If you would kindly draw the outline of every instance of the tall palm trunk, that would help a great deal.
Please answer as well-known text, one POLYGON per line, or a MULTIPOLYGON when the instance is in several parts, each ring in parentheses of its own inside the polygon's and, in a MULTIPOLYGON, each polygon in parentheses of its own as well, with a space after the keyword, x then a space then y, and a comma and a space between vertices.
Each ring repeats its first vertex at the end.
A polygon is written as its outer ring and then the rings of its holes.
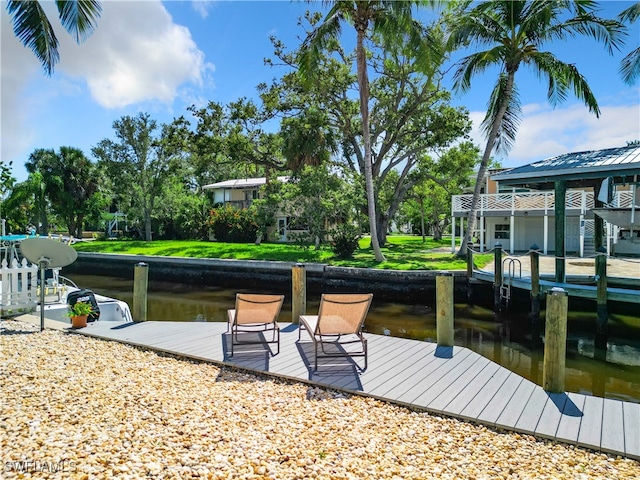
POLYGON ((466 256, 467 243, 471 241, 471 236, 476 227, 478 207, 482 185, 490 158, 493 151, 500 127, 510 101, 513 89, 515 72, 509 72, 507 78, 507 82, 504 95, 488 136, 487 143, 478 172, 471 205, 467 219, 467 224, 464 235, 461 240, 461 244, 457 254, 459 256, 466 256))
POLYGON ((372 247, 374 251, 376 262, 382 262, 386 260, 381 251, 377 233, 375 200, 372 165, 372 157, 370 139, 368 102, 369 92, 369 86, 367 73, 366 54, 364 47, 364 40, 366 29, 366 25, 362 25, 356 24, 357 34, 357 72, 359 88, 360 106, 363 128, 364 160, 364 166, 365 182, 372 247))

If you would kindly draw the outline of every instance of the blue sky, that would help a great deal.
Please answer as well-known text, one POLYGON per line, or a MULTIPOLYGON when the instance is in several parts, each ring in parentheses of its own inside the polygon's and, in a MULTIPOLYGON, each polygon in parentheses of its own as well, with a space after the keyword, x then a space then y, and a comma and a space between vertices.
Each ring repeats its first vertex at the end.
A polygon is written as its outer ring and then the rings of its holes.
MULTIPOLYGON (((166 1, 103 1, 103 12, 96 31, 83 45, 78 46, 58 27, 61 60, 51 78, 45 75, 31 51, 21 46, 13 36, 4 2, 2 6, 1 55, 1 158, 3 162, 13 161, 13 176, 25 180, 24 162, 35 148, 78 147, 90 156, 91 148, 104 138, 113 138, 113 121, 125 115, 147 112, 160 123, 169 123, 173 118, 187 113, 186 108, 192 104, 203 106, 209 101, 227 103, 242 97, 254 97, 256 85, 280 75, 284 70, 264 66, 263 59, 274 55, 268 36, 275 35, 292 48, 299 44, 305 31, 296 22, 306 9, 321 8, 319 3, 280 1, 166 1)), ((603 115, 598 119, 573 97, 554 109, 546 102, 546 85, 531 72, 521 68, 516 77, 524 113, 515 146, 508 156, 500 159, 504 166, 516 166, 563 153, 624 145, 627 140, 640 139, 640 88, 623 84, 617 72, 620 59, 640 42, 640 29, 637 23, 625 48, 611 57, 594 40, 582 39, 552 45, 547 48, 564 61, 575 64, 587 79, 600 104, 603 115)), ((482 120, 490 90, 495 80, 495 71, 474 80, 472 90, 463 96, 454 96, 454 104, 467 107, 476 126, 482 120)), ((601 1, 601 16, 613 17, 633 2, 601 1)), ((50 1, 45 5, 58 28, 56 11, 50 1)), ((481 135, 474 128, 473 139, 484 147, 481 135)), ((351 29, 345 29, 346 41, 353 42, 351 29)), ((452 84, 450 75, 444 85, 452 84)))

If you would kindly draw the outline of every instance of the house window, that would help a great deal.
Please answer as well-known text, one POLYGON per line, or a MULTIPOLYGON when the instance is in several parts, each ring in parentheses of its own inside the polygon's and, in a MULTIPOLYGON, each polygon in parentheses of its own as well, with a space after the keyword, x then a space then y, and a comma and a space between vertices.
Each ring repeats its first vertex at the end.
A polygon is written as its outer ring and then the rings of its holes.
POLYGON ((495 233, 494 238, 497 239, 509 239, 510 237, 510 225, 508 224, 497 224, 495 227, 495 233))
POLYGON ((254 200, 258 198, 258 190, 254 189, 252 190, 245 190, 245 200, 248 201, 254 200))

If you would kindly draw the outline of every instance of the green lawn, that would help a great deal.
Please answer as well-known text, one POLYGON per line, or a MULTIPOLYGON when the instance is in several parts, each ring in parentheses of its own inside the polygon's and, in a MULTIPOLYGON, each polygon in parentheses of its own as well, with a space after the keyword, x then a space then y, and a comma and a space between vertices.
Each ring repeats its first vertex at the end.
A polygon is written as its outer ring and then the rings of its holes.
MULTIPOLYGON (((272 243, 265 243, 258 245, 251 243, 226 243, 199 241, 172 241, 162 240, 150 242, 138 241, 121 241, 117 240, 103 241, 77 242, 74 246, 78 251, 87 252, 204 258, 280 261, 289 262, 322 263, 339 266, 402 270, 464 270, 466 266, 465 261, 449 253, 433 252, 432 249, 440 247, 450 247, 450 241, 446 240, 438 242, 428 238, 424 244, 419 236, 389 236, 387 244, 382 249, 387 261, 380 263, 375 262, 369 238, 360 239, 360 247, 355 253, 353 259, 345 260, 336 259, 329 247, 321 247, 318 251, 314 248, 303 248, 292 244, 272 243)), ((483 266, 492 261, 492 254, 474 256, 476 266, 483 266)))

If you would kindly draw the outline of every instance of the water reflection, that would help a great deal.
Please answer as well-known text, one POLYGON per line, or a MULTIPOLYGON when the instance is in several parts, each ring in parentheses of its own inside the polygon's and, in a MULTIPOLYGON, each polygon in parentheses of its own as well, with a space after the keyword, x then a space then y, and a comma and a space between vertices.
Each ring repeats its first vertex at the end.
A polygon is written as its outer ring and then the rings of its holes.
MULTIPOLYGON (((596 313, 571 313, 569 317, 565 388, 570 391, 629 401, 640 402, 640 338, 637 318, 615 315, 610 321, 610 334, 606 351, 594 348, 596 313)), ((542 385, 543 365, 543 333, 533 330, 527 313, 494 314, 491 310, 461 304, 455 306, 455 344, 467 347, 524 377, 542 385)), ((227 308, 233 306, 236 291, 212 286, 195 286, 161 282, 151 282, 148 300, 148 320, 199 321, 225 321, 227 308)), ((436 326, 435 311, 428 305, 377 302, 375 297, 365 327, 368 332, 385 335, 436 342, 436 326)), ((78 284, 103 294, 132 303, 132 280, 107 277, 72 275, 72 279, 78 284)), ((291 322, 291 305, 287 299, 283 307, 280 321, 291 322)), ((307 312, 317 312, 319 300, 308 295, 307 312)), ((544 325, 544 311, 540 317, 544 325)))

